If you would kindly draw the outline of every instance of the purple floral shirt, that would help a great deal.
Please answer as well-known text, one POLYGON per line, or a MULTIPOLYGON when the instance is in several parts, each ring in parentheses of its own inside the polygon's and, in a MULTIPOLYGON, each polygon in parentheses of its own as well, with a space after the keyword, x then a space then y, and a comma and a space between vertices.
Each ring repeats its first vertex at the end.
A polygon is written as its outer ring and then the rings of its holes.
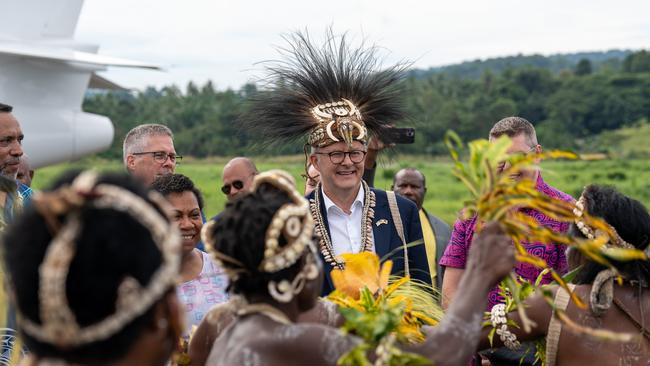
MULTIPOLYGON (((464 269, 472 240, 477 217, 475 216, 466 220, 459 219, 455 222, 450 241, 440 261, 441 266, 464 269)), ((536 242, 532 243, 522 242, 524 246, 529 253, 543 259, 561 275, 567 272, 567 263, 564 246, 551 243, 547 244, 536 242)), ((564 232, 568 230, 570 223, 557 221, 534 210, 526 209, 522 211, 533 218, 542 225, 558 232, 564 232)), ((572 197, 546 184, 539 173, 535 189, 551 197, 570 202, 575 201, 572 197)), ((517 262, 515 269, 516 274, 531 282, 535 281, 542 270, 530 264, 517 262)), ((490 291, 488 301, 488 310, 505 300, 498 293, 498 288, 496 287, 490 291)), ((541 283, 548 283, 552 281, 551 274, 546 274, 541 283)))

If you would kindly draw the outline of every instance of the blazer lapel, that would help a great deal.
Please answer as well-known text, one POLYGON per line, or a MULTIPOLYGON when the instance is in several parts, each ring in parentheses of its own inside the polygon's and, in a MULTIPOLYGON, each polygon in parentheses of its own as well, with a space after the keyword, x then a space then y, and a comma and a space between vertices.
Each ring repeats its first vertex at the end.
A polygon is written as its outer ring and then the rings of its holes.
POLYGON ((372 222, 374 245, 376 254, 383 260, 389 254, 390 248, 390 243, 392 219, 389 211, 385 193, 383 194, 375 191, 376 204, 374 210, 374 217, 372 222))

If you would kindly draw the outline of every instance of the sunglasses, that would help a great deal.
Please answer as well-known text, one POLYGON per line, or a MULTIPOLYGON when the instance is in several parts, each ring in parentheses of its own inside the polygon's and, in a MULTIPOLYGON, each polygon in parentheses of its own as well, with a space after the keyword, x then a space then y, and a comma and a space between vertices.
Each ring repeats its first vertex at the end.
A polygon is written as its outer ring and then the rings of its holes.
POLYGON ((244 182, 240 180, 236 180, 229 184, 225 185, 221 187, 221 190, 224 194, 229 195, 233 187, 238 190, 241 190, 244 186, 244 182))

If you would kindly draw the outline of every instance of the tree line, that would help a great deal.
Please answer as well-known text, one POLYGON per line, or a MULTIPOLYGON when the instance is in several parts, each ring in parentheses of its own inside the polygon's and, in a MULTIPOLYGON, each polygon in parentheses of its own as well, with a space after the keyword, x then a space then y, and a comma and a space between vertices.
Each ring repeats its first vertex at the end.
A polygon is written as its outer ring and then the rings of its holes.
MULTIPOLYGON (((476 70, 463 73, 440 70, 413 70, 405 80, 404 102, 408 118, 399 125, 416 127, 415 144, 400 146, 400 152, 437 155, 447 153, 442 140, 446 130, 453 129, 465 140, 485 137, 493 123, 508 115, 520 115, 535 124, 540 141, 547 147, 579 150, 594 147, 586 143, 590 137, 603 132, 645 123, 650 119, 650 51, 628 52, 622 60, 603 59, 602 55, 579 59, 562 69, 531 65, 525 62, 518 64, 509 59, 510 66, 493 70, 477 61, 472 62, 481 73, 475 78, 476 70)), ((267 150, 256 149, 258 137, 249 131, 243 131, 238 128, 237 118, 246 108, 246 99, 258 90, 254 84, 246 84, 239 90, 217 90, 210 81, 199 87, 191 82, 183 90, 174 85, 161 88, 150 87, 140 93, 114 92, 89 94, 84 101, 83 110, 109 116, 115 125, 115 139, 111 148, 100 155, 110 158, 121 157, 121 141, 127 131, 138 124, 154 122, 168 125, 175 133, 175 144, 179 153, 197 157, 266 154, 289 154, 302 152, 302 146, 282 146, 267 150)))

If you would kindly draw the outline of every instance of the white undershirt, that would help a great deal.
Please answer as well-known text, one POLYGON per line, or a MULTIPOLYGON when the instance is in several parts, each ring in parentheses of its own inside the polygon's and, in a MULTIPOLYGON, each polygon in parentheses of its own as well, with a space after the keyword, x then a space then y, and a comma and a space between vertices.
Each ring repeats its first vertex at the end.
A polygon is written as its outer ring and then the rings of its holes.
MULTIPOLYGON (((361 235, 361 230, 365 190, 361 184, 357 195, 351 207, 351 213, 348 215, 330 199, 324 191, 322 191, 326 210, 331 242, 335 256, 345 253, 358 253, 362 250, 363 246, 361 235)), ((373 242, 372 251, 374 251, 374 241, 373 234, 371 229, 369 234, 372 244, 373 242)))

